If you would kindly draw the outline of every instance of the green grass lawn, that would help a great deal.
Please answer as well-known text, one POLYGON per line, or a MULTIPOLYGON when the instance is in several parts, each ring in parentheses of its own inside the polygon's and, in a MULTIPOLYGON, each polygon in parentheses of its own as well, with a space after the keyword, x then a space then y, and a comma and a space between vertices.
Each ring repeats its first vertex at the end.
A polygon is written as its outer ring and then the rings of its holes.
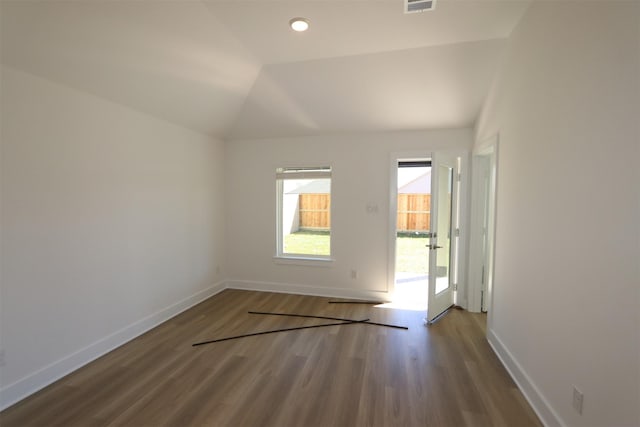
POLYGON ((414 273, 427 274, 428 270, 429 250, 426 246, 429 242, 429 239, 425 237, 398 237, 396 241, 396 272, 409 272, 414 273))
POLYGON ((307 232, 297 232, 285 236, 284 241, 284 252, 290 254, 300 254, 319 255, 330 256, 330 236, 328 232, 315 232, 309 231, 307 232))
MULTIPOLYGON (((426 274, 429 254, 426 246, 429 240, 424 237, 415 237, 399 236, 397 239, 397 247, 396 272, 408 272, 426 274)), ((330 255, 330 237, 328 233, 324 232, 297 232, 285 236, 284 243, 284 249, 285 253, 293 254, 330 255)))

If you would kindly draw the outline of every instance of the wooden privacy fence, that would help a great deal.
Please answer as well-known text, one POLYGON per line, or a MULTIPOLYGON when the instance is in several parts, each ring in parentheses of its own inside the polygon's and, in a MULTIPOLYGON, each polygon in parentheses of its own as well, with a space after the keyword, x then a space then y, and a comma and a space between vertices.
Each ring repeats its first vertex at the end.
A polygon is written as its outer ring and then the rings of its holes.
POLYGON ((330 229, 330 194, 299 194, 299 223, 300 229, 315 230, 326 230, 330 229))
POLYGON ((430 226, 431 194, 398 194, 397 209, 397 232, 414 231, 428 231, 430 226))
MULTIPOLYGON (((430 220, 431 198, 429 194, 399 194, 397 206, 397 231, 401 232, 412 231, 428 231, 430 226, 430 220)), ((302 229, 313 230, 328 230, 330 227, 330 194, 299 194, 299 226, 302 229)))

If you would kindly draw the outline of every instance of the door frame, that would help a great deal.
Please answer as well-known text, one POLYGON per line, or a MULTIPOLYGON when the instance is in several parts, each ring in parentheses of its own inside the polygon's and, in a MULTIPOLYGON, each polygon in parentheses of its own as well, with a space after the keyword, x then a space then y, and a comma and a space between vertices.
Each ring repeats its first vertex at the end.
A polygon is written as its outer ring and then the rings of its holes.
POLYGON ((492 315, 495 262, 495 248, 498 171, 499 145, 499 135, 496 134, 477 143, 472 154, 471 212, 469 249, 468 282, 468 310, 472 312, 488 311, 488 321, 490 325, 492 315), (487 249, 483 255, 483 225, 481 221, 484 202, 488 202, 488 213, 486 237, 487 249), (484 194, 480 162, 488 162, 489 170, 489 178, 488 194, 484 194), (483 305, 482 296, 483 289, 485 292, 483 305))

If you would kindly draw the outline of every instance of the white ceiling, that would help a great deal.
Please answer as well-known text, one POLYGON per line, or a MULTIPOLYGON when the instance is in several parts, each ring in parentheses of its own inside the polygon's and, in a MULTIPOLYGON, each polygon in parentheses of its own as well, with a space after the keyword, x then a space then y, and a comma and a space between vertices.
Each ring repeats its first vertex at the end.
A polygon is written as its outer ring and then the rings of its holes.
POLYGON ((384 131, 394 129, 415 130, 429 128, 453 128, 473 125, 487 91, 500 53, 505 44, 505 40, 495 40, 407 50, 264 66, 233 126, 228 133, 230 138, 258 138, 265 134, 272 135, 284 134, 292 136, 332 132, 384 131))
POLYGON ((341 0, 117 1, 86 0, 62 1, 4 1, 0 2, 0 58, 4 64, 110 100, 184 126, 227 139, 320 134, 336 132, 417 129, 471 126, 477 116, 508 36, 526 10, 530 1, 504 0, 439 0, 434 11, 408 15, 402 13, 403 0, 341 0), (307 33, 295 33, 288 28, 288 20, 296 15, 308 18, 312 25, 307 33))
POLYGON ((528 6, 529 1, 509 0, 437 0, 435 11, 425 13, 403 14, 403 0, 343 0, 241 1, 213 1, 205 3, 213 15, 224 22, 233 34, 265 64, 282 63, 401 50, 507 37, 528 6), (311 27, 307 32, 298 34, 292 32, 288 26, 289 19, 298 15, 309 19, 311 27))

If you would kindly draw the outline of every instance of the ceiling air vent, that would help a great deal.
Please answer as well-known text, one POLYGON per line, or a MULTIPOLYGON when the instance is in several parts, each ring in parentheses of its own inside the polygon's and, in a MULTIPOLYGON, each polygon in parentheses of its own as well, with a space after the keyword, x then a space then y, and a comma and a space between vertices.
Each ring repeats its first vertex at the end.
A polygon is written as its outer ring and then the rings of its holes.
POLYGON ((436 7, 435 6, 436 0, 404 0, 405 9, 404 10, 405 13, 411 13, 422 12, 432 10, 436 7))

